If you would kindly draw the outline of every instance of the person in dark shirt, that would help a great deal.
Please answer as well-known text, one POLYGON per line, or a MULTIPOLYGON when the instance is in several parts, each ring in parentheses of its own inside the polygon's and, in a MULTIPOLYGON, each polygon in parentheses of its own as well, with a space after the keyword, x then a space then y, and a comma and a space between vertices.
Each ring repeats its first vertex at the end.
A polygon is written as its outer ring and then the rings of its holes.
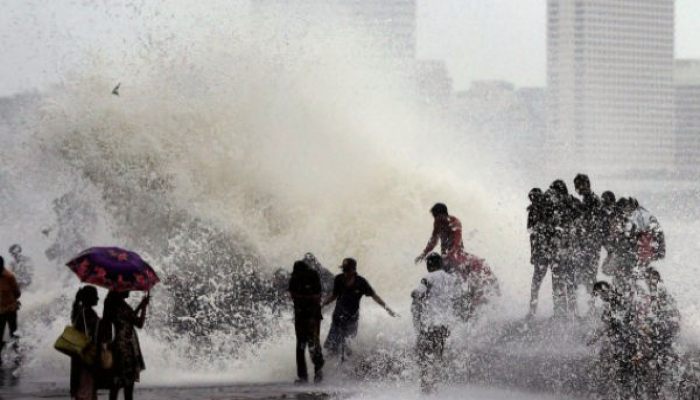
POLYGON ((534 188, 530 191, 528 196, 531 202, 527 209, 528 213, 527 228, 530 234, 531 256, 530 260, 534 270, 531 287, 531 292, 530 309, 526 318, 532 318, 536 314, 540 288, 548 269, 551 265, 553 258, 553 247, 551 243, 554 232, 550 222, 552 217, 552 208, 543 192, 538 188, 534 188))
POLYGON ((336 305, 333 314, 331 326, 324 346, 332 355, 341 352, 343 357, 347 352, 346 340, 356 335, 358 327, 360 302, 363 296, 369 296, 387 311, 390 316, 395 317, 396 315, 375 292, 366 279, 356 273, 356 260, 349 258, 345 258, 341 266, 343 273, 336 276, 332 295, 324 301, 323 307, 336 300, 336 305))
POLYGON ((600 262, 600 255, 604 240, 603 225, 602 221, 603 217, 602 202, 592 190, 590 180, 586 174, 578 174, 574 179, 575 190, 581 197, 579 205, 580 215, 575 224, 576 253, 575 264, 576 281, 577 285, 583 285, 590 296, 588 309, 593 310, 593 286, 597 280, 598 269, 600 262))
POLYGON ((294 307, 296 342, 297 383, 308 383, 308 375, 305 357, 305 350, 308 345, 315 372, 314 381, 319 382, 323 380, 322 371, 324 361, 320 343, 321 299, 322 286, 319 274, 303 261, 297 261, 294 265, 292 274, 289 283, 289 291, 294 303, 294 307))

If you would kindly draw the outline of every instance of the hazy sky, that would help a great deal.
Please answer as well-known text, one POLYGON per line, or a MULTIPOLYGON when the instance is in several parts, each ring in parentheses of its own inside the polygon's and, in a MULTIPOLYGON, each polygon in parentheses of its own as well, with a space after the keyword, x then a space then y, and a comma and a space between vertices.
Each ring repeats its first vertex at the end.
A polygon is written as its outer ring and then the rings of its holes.
MULTIPOLYGON (((420 57, 446 60, 457 90, 464 88, 474 79, 499 79, 511 81, 523 86, 544 85, 546 52, 545 39, 545 0, 418 0, 418 53, 420 57)), ((83 49, 114 41, 127 42, 135 33, 128 28, 128 21, 118 21, 118 12, 96 12, 94 6, 86 8, 90 1, 58 0, 47 2, 40 0, 3 0, 3 11, 0 15, 0 53, 3 57, 0 67, 0 95, 31 89, 60 79, 73 58, 79 57, 83 49)), ((680 58, 700 58, 700 0, 677 0, 676 27, 677 34, 676 55, 680 58)), ((126 1, 125 9, 139 1, 126 1)))

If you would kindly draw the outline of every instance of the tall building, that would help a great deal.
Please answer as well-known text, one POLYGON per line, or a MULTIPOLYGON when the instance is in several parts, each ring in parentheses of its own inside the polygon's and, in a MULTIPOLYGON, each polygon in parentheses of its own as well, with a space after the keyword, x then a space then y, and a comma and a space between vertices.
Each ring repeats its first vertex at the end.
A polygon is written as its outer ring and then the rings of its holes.
POLYGON ((673 76, 674 42, 674 0, 547 0, 548 92, 548 137, 553 152, 584 167, 599 173, 616 174, 623 172, 667 170, 673 168, 675 148, 673 130, 674 99, 673 76))
POLYGON ((298 12, 300 18, 309 18, 308 22, 313 23, 313 17, 323 18, 323 12, 332 12, 337 21, 342 21, 357 31, 365 33, 375 41, 371 43, 381 50, 381 57, 391 56, 398 59, 411 60, 415 58, 416 50, 416 0, 251 0, 252 11, 254 16, 263 17, 271 10, 290 10, 298 12))
POLYGON ((674 78, 675 92, 675 120, 677 156, 678 169, 685 174, 700 175, 700 60, 677 60, 675 64, 674 78))

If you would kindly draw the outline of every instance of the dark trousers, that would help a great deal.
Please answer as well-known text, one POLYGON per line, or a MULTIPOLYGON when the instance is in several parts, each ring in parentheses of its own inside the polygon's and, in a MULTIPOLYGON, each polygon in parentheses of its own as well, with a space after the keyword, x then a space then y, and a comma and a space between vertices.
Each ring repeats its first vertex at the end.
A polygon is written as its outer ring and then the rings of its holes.
POLYGON ((5 325, 7 325, 9 329, 10 336, 14 335, 17 330, 17 312, 16 311, 10 312, 0 314, 0 342, 4 342, 5 325))
POLYGON ((419 333, 417 341, 417 353, 420 370, 420 375, 421 389, 425 392, 429 392, 433 391, 441 369, 440 364, 442 363, 445 344, 450 332, 446 326, 440 325, 423 328, 419 333))
POLYGON ((546 274, 548 269, 548 264, 544 262, 536 262, 534 265, 534 269, 531 287, 530 314, 533 315, 536 313, 538 304, 539 293, 541 285, 546 274))
POLYGON ((334 315, 332 321, 327 338, 324 345, 328 352, 335 354, 342 352, 344 352, 343 357, 347 353, 346 343, 347 339, 355 337, 357 335, 359 319, 359 315, 354 316, 334 315))
POLYGON ((576 285, 575 278, 575 268, 572 260, 568 257, 562 257, 553 263, 551 268, 552 274, 552 279, 554 306, 554 317, 567 317, 577 315, 576 285))
POLYGON ((306 347, 308 346, 312 362, 314 365, 316 374, 322 369, 324 362, 320 341, 320 319, 316 318, 295 318, 296 350, 297 376, 304 380, 308 379, 308 375, 305 356, 306 347))

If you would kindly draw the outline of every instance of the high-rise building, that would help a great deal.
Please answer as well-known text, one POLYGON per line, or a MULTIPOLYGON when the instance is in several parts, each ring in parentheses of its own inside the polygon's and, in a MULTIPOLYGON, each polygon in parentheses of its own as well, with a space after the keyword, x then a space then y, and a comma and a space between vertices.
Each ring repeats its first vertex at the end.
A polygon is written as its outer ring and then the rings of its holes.
POLYGON ((548 138, 553 152, 578 163, 584 168, 610 174, 633 171, 667 170, 673 168, 675 148, 673 129, 674 99, 673 76, 674 42, 674 0, 547 0, 548 92, 548 138))
POLYGON ((302 15, 305 10, 310 12, 302 16, 306 18, 315 13, 315 17, 323 17, 323 12, 332 12, 337 21, 341 21, 356 30, 366 34, 374 40, 372 44, 382 51, 382 57, 390 56, 399 59, 411 60, 415 58, 416 48, 416 0, 251 0, 253 15, 264 16, 268 10, 278 10, 283 9, 301 11, 302 15))
POLYGON ((674 78, 675 92, 675 120, 677 156, 678 169, 683 173, 696 175, 700 174, 700 60, 677 60, 675 64, 674 78))

